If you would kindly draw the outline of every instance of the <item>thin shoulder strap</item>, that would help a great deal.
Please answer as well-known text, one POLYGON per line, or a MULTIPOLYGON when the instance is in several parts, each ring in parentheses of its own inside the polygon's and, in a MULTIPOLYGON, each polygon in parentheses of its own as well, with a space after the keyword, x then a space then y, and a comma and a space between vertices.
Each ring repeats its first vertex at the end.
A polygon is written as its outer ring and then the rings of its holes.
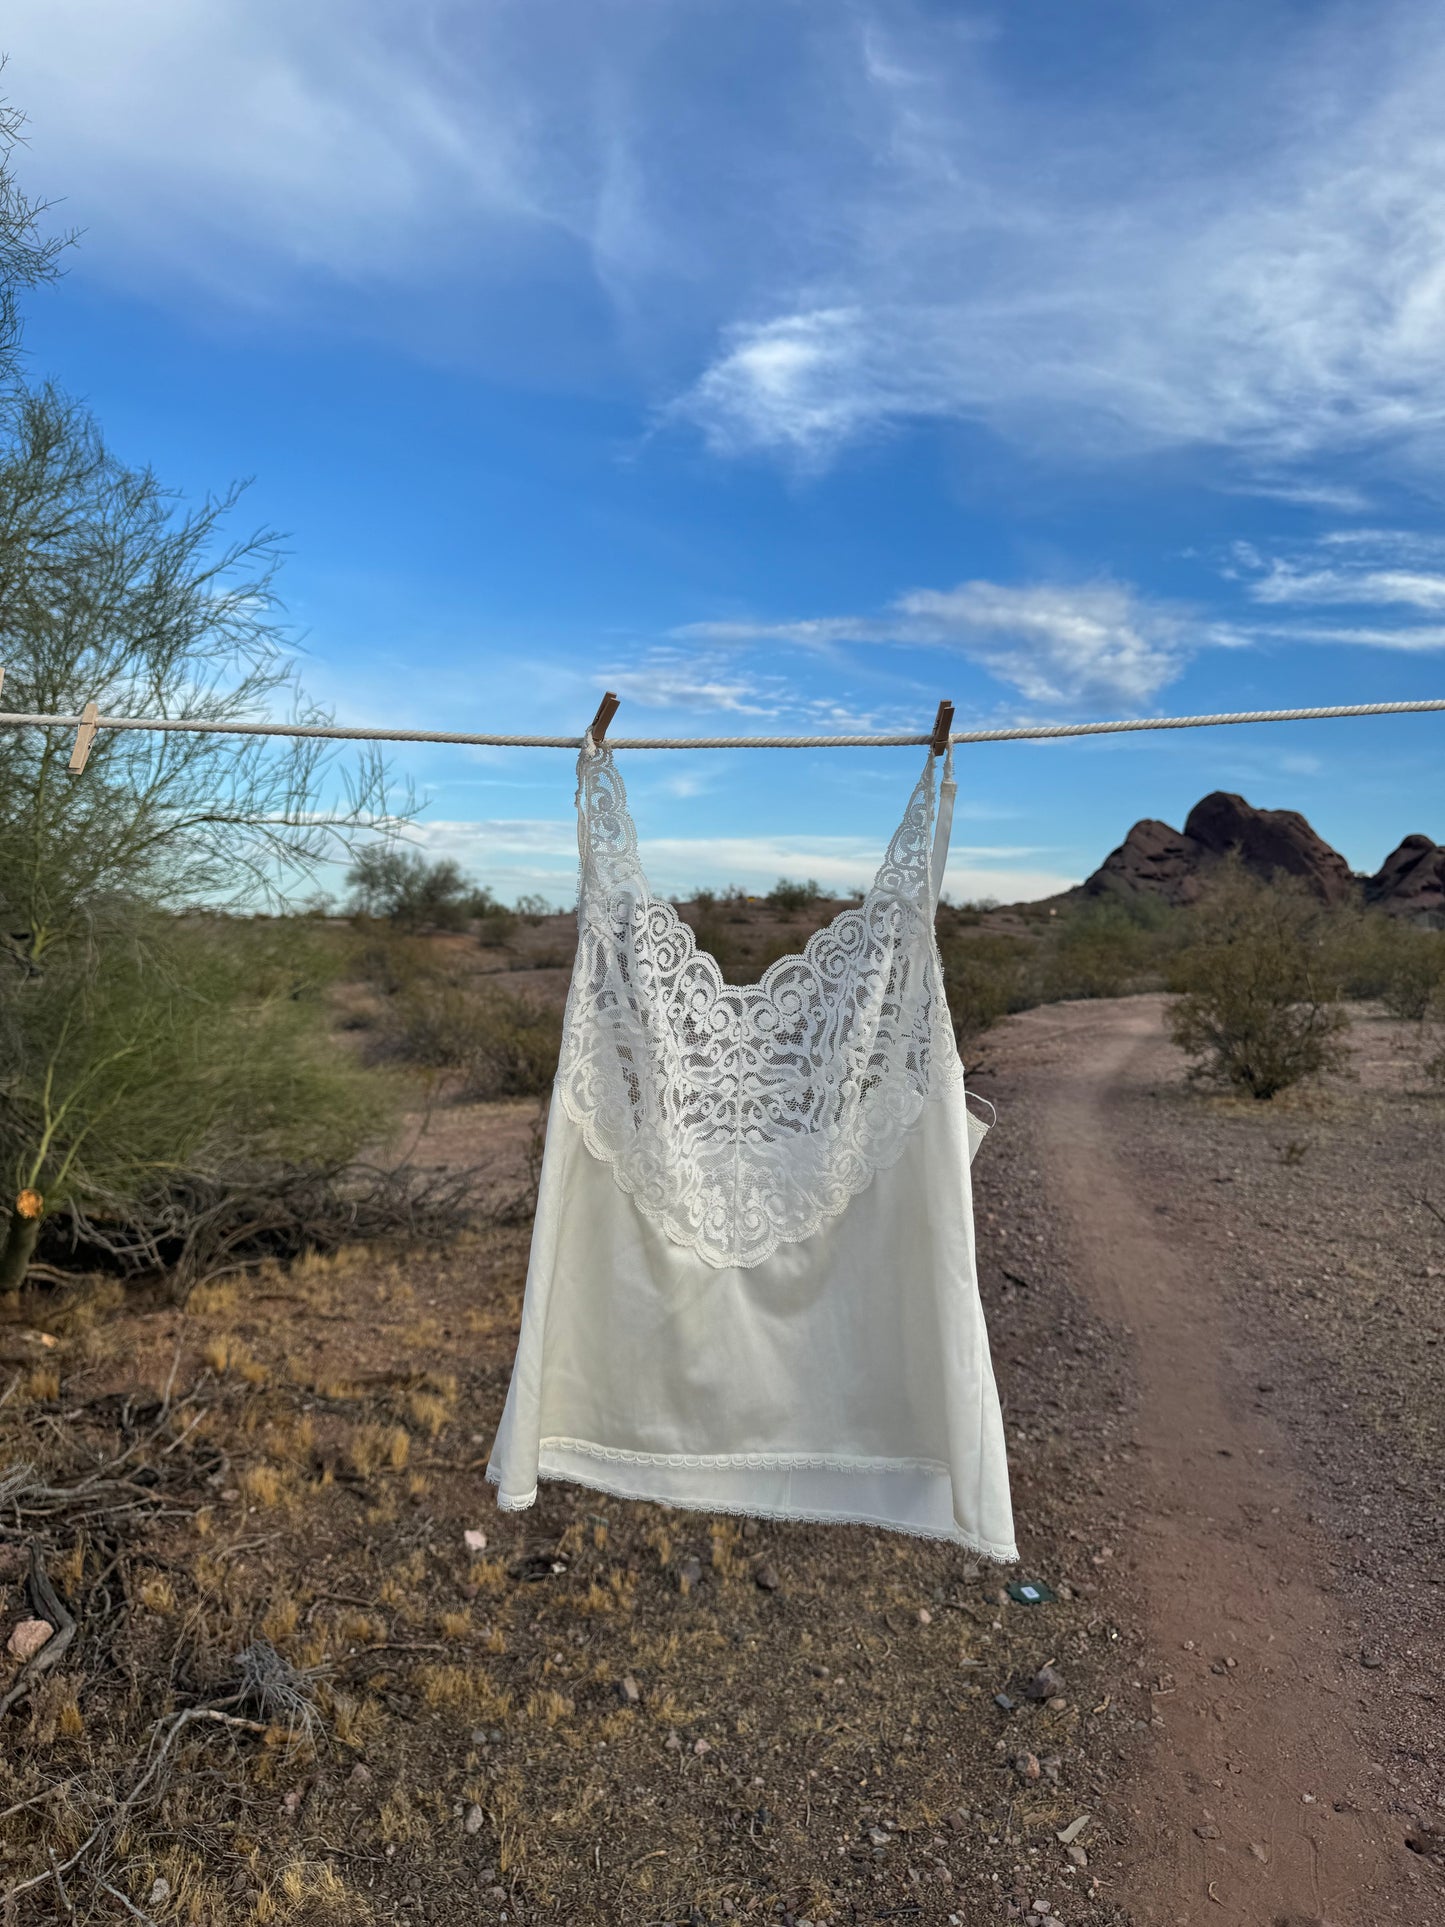
POLYGON ((947 749, 936 815, 930 865, 930 911, 936 913, 941 892, 949 845, 956 787, 953 771, 953 746, 950 741, 947 749))
POLYGON ((606 889, 638 871, 636 832, 628 809, 625 786, 608 747, 595 745, 589 731, 584 740, 577 764, 576 804, 578 813, 579 893, 585 899, 593 885, 606 889))

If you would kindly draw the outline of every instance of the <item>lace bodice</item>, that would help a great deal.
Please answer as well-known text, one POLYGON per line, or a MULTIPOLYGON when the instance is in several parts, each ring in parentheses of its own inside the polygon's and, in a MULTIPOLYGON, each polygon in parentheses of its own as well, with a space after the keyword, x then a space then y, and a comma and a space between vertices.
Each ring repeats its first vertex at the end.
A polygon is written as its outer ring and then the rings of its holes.
POLYGON ((564 1110, 647 1218, 714 1267, 758 1265, 781 1245, 806 1239, 898 1157, 927 1100, 962 1075, 949 1021, 933 929, 935 785, 931 754, 869 891, 809 939, 803 952, 774 961, 757 985, 730 986, 669 901, 653 897, 643 871, 623 783, 609 751, 587 745, 578 763, 580 879, 578 952, 566 1012, 557 1088, 564 1110))

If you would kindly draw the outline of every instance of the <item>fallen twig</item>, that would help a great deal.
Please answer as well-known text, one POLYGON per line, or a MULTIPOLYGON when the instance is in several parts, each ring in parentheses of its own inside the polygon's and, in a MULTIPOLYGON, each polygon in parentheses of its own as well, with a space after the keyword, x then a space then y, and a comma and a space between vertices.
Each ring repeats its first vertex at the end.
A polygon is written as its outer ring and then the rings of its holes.
POLYGON ((41 1562, 38 1546, 31 1542, 29 1588, 32 1606, 37 1616, 45 1619, 56 1629, 52 1636, 26 1663, 13 1685, 0 1701, 0 1717, 28 1694, 39 1676, 56 1665, 76 1636, 76 1622, 52 1587, 41 1562))
POLYGON ((104 1879, 96 1876, 97 1883, 103 1890, 114 1898, 134 1917, 146 1923, 148 1927, 157 1927, 154 1918, 132 1903, 126 1896, 104 1879))
MULTIPOLYGON (((228 1713, 225 1709, 244 1696, 239 1692, 217 1705, 192 1707, 155 1724, 167 1728, 146 1769, 124 1799, 112 1800, 111 1811, 100 1820, 79 1847, 64 1862, 53 1862, 45 1871, 0 1892, 0 1908, 8 1907, 21 1895, 53 1879, 63 1889, 61 1878, 79 1865, 108 1831, 114 1829, 134 1808, 161 1771, 178 1736, 190 1725, 205 1721, 265 1734, 269 1729, 261 1723, 228 1713)), ((106 1884, 96 1875, 99 1884, 106 1884)))
POLYGON ((73 1785, 79 1776, 72 1775, 61 1781, 57 1782, 40 1793, 0 1811, 0 1821, 6 1820, 18 1813, 40 1804, 73 1785))

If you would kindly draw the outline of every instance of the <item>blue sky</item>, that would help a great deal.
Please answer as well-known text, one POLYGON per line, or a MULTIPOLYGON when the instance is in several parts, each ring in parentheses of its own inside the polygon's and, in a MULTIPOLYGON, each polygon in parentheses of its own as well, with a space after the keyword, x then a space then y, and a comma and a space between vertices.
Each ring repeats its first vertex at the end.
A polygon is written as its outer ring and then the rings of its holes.
MULTIPOLYGON (((606 685, 625 697, 618 732, 656 734, 925 728, 944 695, 967 726, 1445 695, 1445 17, 1429 4, 1042 4, 1026 8, 804 0, 9 0, 5 89, 31 119, 22 179, 84 232, 64 283, 29 303, 31 366, 91 400, 116 450, 190 493, 255 476, 242 518, 288 532, 283 591, 313 690, 346 721, 520 732, 581 729, 606 685)), ((1373 869, 1407 831, 1445 838, 1441 719, 1424 717, 977 749, 962 753, 951 893, 1031 897, 1080 879, 1141 815, 1175 822, 1211 787, 1301 811, 1360 868, 1373 869)), ((807 874, 840 886, 865 882, 914 781, 914 750, 633 754, 624 764, 655 884, 670 889, 807 874)), ((572 900, 575 852, 567 753, 435 750, 407 759, 426 806, 417 834, 498 888, 572 900)))

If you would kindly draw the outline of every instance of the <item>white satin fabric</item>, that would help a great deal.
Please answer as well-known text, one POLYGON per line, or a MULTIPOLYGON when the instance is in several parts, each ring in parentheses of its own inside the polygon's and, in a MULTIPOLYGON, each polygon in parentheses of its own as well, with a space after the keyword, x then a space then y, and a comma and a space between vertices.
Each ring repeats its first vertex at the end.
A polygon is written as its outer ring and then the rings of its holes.
MULTIPOLYGON (((697 1173, 668 1195, 653 1152, 646 1186, 630 1180, 624 1149, 596 1130, 596 1076, 588 1074, 584 1103, 562 1070, 552 1096, 517 1358, 487 1471, 504 1509, 530 1507, 540 1478, 567 1479, 623 1497, 773 1518, 855 1522, 946 1539, 1001 1561, 1016 1558, 1001 1415, 976 1281, 969 1165, 986 1127, 970 1112, 945 1007, 933 923, 952 801, 949 771, 935 823, 932 758, 862 914, 898 952, 880 973, 880 1037, 899 1033, 895 988, 929 981, 926 1051, 909 1044, 919 1102, 864 1175, 856 1172, 856 1131, 846 1142, 848 1186, 832 1186, 801 1228, 784 1223, 753 1262, 725 1263, 715 1188, 686 1222, 697 1173)), ((648 970, 639 932, 662 917, 633 858, 622 880, 596 865, 586 749, 578 773, 583 855, 580 960, 600 916, 606 953, 619 955, 632 1024, 641 1005, 651 1036, 678 1017, 673 979, 648 1007, 659 973, 648 970)), ((658 1114, 644 1074, 639 1096, 636 1040, 622 1039, 594 947, 587 983, 575 976, 566 1019, 572 1060, 588 1068, 617 1052, 633 1067, 626 1101, 640 1137, 658 1114)), ((620 781, 609 768, 605 785, 610 840, 620 807, 635 852, 620 781)), ((858 1080, 848 1075, 825 1109, 831 1130, 858 1080)), ((891 1086, 875 1074, 858 1101, 881 1108, 891 1086)), ((796 985, 788 958, 763 980, 796 985)), ((705 1125, 715 1148, 719 1113, 714 1102, 705 1125)), ((809 1132, 807 1172, 816 1172, 820 1156, 809 1132)))

